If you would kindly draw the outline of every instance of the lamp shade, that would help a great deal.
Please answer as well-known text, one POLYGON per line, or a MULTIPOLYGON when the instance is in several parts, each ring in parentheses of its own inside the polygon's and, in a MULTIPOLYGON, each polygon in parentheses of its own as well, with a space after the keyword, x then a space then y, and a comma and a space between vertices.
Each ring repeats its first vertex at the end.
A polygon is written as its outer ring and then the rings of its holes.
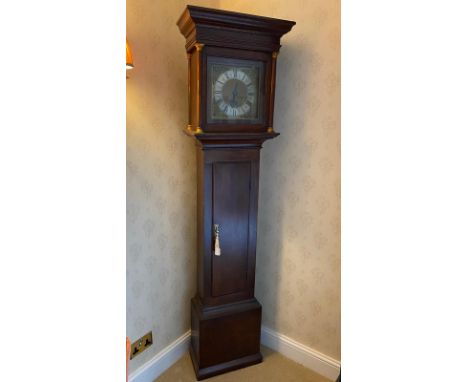
POLYGON ((133 67, 133 60, 130 48, 128 42, 127 38, 126 40, 126 69, 132 69, 133 67))

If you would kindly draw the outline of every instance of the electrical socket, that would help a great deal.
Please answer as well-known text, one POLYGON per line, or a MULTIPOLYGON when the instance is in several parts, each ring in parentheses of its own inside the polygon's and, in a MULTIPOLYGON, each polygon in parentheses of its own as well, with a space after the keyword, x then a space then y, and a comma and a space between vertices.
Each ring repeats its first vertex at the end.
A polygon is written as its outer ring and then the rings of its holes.
POLYGON ((130 359, 132 359, 152 345, 153 341, 152 335, 152 331, 150 331, 142 337, 137 340, 133 343, 132 342, 131 348, 130 359))

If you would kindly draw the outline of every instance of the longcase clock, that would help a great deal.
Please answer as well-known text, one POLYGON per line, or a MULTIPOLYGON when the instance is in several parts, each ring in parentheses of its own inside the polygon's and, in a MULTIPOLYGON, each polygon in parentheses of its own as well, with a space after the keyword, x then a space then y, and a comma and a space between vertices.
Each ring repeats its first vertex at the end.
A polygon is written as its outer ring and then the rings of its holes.
POLYGON ((261 362, 260 343, 261 306, 254 296, 260 149, 264 141, 280 135, 273 130, 276 61, 280 47, 280 38, 294 26, 296 22, 192 6, 187 6, 177 24, 185 39, 188 62, 189 106, 188 125, 184 131, 197 142, 197 293, 191 302, 191 357, 198 380, 261 362))

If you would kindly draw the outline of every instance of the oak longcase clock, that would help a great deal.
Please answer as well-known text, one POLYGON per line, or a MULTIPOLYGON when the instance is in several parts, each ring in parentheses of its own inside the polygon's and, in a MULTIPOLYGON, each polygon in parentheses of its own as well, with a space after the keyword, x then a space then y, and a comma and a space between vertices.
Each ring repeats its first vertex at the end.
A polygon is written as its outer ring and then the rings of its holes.
POLYGON ((261 306, 254 296, 259 168, 260 150, 264 141, 278 136, 273 127, 276 62, 280 46, 280 38, 294 26, 296 22, 192 6, 187 6, 177 24, 186 41, 188 64, 189 105, 187 134, 195 139, 197 147, 197 293, 191 301, 191 340, 190 353, 198 380, 263 361, 260 351, 261 306))

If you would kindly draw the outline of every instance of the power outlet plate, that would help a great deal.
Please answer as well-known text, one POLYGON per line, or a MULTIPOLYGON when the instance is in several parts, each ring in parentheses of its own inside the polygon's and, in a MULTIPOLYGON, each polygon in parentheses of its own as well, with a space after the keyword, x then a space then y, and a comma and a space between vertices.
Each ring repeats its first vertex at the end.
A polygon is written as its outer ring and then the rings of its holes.
POLYGON ((133 343, 132 342, 131 348, 130 359, 132 359, 152 345, 153 341, 152 334, 152 332, 150 331, 142 337, 137 340, 133 343))

